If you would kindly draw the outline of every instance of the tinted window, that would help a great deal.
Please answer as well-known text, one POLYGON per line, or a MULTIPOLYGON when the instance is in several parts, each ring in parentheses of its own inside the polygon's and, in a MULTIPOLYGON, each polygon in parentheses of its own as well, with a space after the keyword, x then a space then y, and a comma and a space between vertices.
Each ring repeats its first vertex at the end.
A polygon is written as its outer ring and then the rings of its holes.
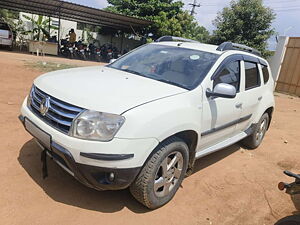
POLYGON ((213 87, 214 87, 219 83, 225 83, 233 85, 235 87, 237 91, 239 91, 240 77, 240 63, 239 61, 235 61, 227 64, 223 70, 218 74, 214 81, 214 83, 213 87))
POLYGON ((246 90, 249 89, 260 86, 260 77, 258 68, 256 63, 249 62, 245 62, 245 88, 246 90))
POLYGON ((141 76, 156 80, 188 89, 192 89, 198 85, 204 78, 218 58, 219 55, 207 52, 180 47, 176 47, 156 44, 148 44, 131 52, 108 66, 109 67, 128 72, 132 74, 141 76))
POLYGON ((264 81, 264 83, 267 83, 269 79, 269 71, 267 66, 263 66, 262 64, 263 77, 264 81))
POLYGON ((0 29, 5 30, 10 30, 7 24, 3 23, 0 22, 0 29))

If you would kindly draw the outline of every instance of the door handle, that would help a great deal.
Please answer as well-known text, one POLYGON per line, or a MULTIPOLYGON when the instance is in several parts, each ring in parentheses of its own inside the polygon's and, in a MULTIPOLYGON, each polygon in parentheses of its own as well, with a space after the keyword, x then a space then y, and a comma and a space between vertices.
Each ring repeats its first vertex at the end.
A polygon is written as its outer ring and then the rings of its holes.
POLYGON ((261 101, 263 97, 261 95, 259 98, 258 96, 258 101, 261 101))
POLYGON ((234 106, 237 108, 241 108, 242 107, 242 103, 238 103, 234 106))

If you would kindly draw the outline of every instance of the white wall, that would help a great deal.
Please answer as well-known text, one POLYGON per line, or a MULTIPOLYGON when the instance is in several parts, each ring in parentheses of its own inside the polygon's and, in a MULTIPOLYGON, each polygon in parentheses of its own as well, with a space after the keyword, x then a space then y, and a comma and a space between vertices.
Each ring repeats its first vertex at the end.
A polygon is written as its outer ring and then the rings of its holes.
POLYGON ((280 36, 278 39, 278 41, 275 53, 268 61, 269 61, 270 67, 272 72, 273 78, 275 82, 277 81, 280 73, 282 63, 283 63, 284 58, 286 50, 286 47, 288 43, 289 39, 289 37, 284 36, 280 36))

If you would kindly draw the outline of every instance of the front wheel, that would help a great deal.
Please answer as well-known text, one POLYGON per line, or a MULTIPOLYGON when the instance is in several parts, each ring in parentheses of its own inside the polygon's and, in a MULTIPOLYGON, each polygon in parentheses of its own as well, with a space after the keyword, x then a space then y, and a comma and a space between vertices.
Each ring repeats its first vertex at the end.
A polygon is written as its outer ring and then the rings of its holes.
POLYGON ((293 216, 289 216, 281 219, 274 224, 275 225, 299 225, 300 223, 300 216, 298 215, 291 215, 293 216))
POLYGON ((154 209, 162 206, 171 200, 177 191, 184 178, 187 169, 189 157, 189 151, 188 147, 185 142, 180 139, 176 137, 172 137, 160 144, 157 148, 157 150, 146 163, 142 169, 140 173, 136 179, 130 187, 130 192, 137 200, 150 209, 154 209))
POLYGON ((258 147, 261 143, 263 139, 268 128, 270 119, 268 113, 264 113, 262 117, 261 117, 259 121, 254 127, 253 132, 252 134, 241 141, 242 145, 250 149, 254 149, 258 147))

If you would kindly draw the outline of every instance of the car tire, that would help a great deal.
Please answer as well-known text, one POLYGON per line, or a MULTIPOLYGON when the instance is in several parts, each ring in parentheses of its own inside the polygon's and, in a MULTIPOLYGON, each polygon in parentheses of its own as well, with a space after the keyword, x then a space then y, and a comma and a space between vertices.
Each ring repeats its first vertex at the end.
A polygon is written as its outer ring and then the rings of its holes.
POLYGON ((172 137, 158 145, 153 155, 148 160, 135 180, 130 187, 130 191, 134 198, 150 209, 155 209, 160 207, 169 202, 175 194, 183 181, 188 166, 189 154, 189 150, 187 144, 179 138, 175 137, 172 137))
POLYGON ((293 216, 289 216, 281 219, 274 224, 275 225, 299 225, 300 223, 300 216, 298 215, 291 215, 293 216))
POLYGON ((258 147, 261 143, 264 137, 269 125, 269 121, 270 119, 268 113, 264 113, 262 117, 260 119, 258 123, 254 126, 252 134, 247 137, 241 141, 241 144, 247 148, 252 149, 254 149, 258 147))

